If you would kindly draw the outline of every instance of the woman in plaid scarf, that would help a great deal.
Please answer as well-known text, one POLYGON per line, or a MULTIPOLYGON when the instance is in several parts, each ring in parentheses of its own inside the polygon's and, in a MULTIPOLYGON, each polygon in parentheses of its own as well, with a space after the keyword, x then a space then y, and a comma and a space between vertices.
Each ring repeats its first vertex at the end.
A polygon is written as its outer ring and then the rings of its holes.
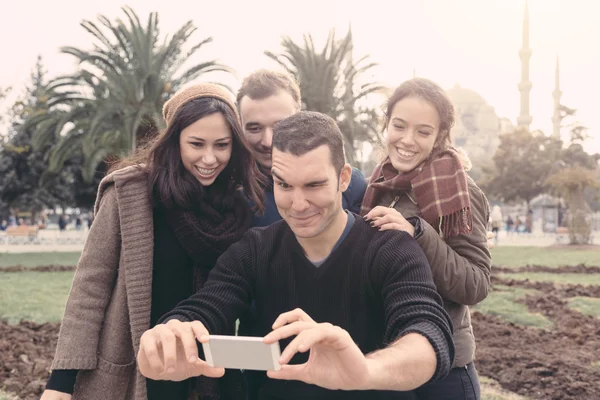
POLYGON ((421 387, 417 392, 420 399, 480 399, 479 381, 474 365, 475 344, 468 306, 476 304, 487 296, 490 286, 491 258, 487 243, 486 227, 489 215, 489 205, 483 193, 465 172, 471 165, 466 155, 452 146, 450 130, 454 122, 454 107, 445 93, 437 84, 423 78, 415 78, 401 84, 388 99, 386 115, 386 157, 374 170, 362 204, 361 213, 376 228, 381 230, 394 229, 405 231, 417 240, 429 260, 435 284, 444 301, 445 308, 453 320, 456 351, 454 367, 446 378, 421 387))

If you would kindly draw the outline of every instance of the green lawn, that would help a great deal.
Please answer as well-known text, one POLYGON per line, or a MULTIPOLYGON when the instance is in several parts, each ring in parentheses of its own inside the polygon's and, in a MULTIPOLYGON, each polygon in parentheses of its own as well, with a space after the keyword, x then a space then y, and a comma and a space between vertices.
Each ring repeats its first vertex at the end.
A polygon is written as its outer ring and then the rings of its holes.
POLYGON ((485 300, 472 308, 480 312, 497 316, 507 321, 522 325, 543 328, 552 326, 552 322, 542 315, 537 313, 531 313, 528 309, 526 305, 516 302, 519 299, 523 298, 528 294, 533 294, 537 291, 500 285, 495 285, 492 291, 485 300))
POLYGON ((574 309, 582 313, 582 314, 594 316, 600 318, 600 298, 582 297, 574 297, 569 300, 569 307, 574 309))
POLYGON ((600 274, 590 274, 568 273, 562 273, 558 274, 549 272, 524 272, 522 273, 508 273, 498 274, 499 277, 508 279, 523 280, 528 279, 531 281, 551 282, 561 284, 571 284, 594 285, 600 285, 600 274))
POLYGON ((8 319, 9 323, 18 323, 22 318, 40 323, 47 322, 59 322, 62 317, 74 273, 70 271, 64 272, 30 272, 0 273, 0 318, 8 319))
POLYGON ((47 253, 0 253, 0 267, 5 267, 21 265, 28 267, 32 267, 50 265, 54 265, 75 266, 77 263, 81 254, 80 252, 49 252, 47 253))
POLYGON ((575 248, 571 249, 567 248, 537 247, 500 246, 491 250, 492 256, 492 261, 494 265, 509 267, 518 267, 528 265, 541 265, 554 267, 559 266, 585 264, 591 266, 600 266, 600 250, 598 247, 587 249, 575 248))

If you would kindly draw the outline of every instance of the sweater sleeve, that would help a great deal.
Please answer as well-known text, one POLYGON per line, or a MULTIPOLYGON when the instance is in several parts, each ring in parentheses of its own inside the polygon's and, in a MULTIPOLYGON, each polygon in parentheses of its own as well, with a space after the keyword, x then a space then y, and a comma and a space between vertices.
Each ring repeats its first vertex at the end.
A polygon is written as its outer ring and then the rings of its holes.
POLYGON ((437 365, 432 381, 440 378, 448 374, 454 359, 454 344, 452 338, 452 323, 450 317, 444 309, 442 300, 435 287, 427 260, 422 250, 413 238, 405 232, 389 231, 381 236, 382 240, 374 241, 376 246, 373 264, 374 282, 376 286, 376 294, 380 289, 386 322, 385 343, 390 344, 408 333, 417 333, 427 338, 436 353, 437 365))
POLYGON ((431 266, 434 281, 441 296, 445 299, 464 305, 475 305, 487 297, 490 288, 491 262, 491 255, 487 245, 487 235, 486 228, 489 215, 489 203, 481 191, 474 183, 469 185, 473 223, 473 229, 471 234, 463 234, 443 240, 431 225, 423 221, 424 228, 423 235, 417 240, 423 249, 431 266))
POLYGON ((254 296, 254 273, 251 240, 248 232, 242 240, 230 246, 228 250, 219 257, 215 266, 210 273, 204 286, 188 299, 181 302, 172 310, 160 318, 158 323, 165 323, 171 319, 175 319, 186 322, 198 320, 203 324, 210 334, 228 334, 232 332, 236 321, 249 306, 254 296))
POLYGON ((53 370, 50 376, 46 386, 46 390, 52 390, 68 394, 73 394, 77 376, 78 370, 53 370))
POLYGON ((367 186, 366 180, 362 172, 358 168, 353 168, 352 171, 351 180, 347 189, 343 194, 343 204, 344 208, 348 210, 357 214, 360 213, 360 209, 367 186))
POLYGON ((100 331, 103 323, 105 312, 109 302, 116 279, 121 245, 119 215, 115 188, 111 187, 104 192, 100 202, 98 212, 89 232, 84 248, 76 269, 61 325, 55 357, 51 369, 76 369, 80 370, 95 369, 97 362, 97 351, 100 331))

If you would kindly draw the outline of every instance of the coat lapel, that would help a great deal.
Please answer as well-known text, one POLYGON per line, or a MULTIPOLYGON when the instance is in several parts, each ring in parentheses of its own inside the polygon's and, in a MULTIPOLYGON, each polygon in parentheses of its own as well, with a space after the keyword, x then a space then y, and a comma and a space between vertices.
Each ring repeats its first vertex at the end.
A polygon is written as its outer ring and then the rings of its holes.
MULTIPOLYGON (((120 268, 125 275, 125 280, 130 324, 134 354, 138 354, 141 335, 150 327, 154 240, 153 212, 148 193, 147 174, 139 169, 126 168, 111 175, 115 185, 119 210, 121 237, 121 253, 120 268)), ((146 389, 145 378, 137 371, 136 376, 136 398, 145 398, 146 389)))

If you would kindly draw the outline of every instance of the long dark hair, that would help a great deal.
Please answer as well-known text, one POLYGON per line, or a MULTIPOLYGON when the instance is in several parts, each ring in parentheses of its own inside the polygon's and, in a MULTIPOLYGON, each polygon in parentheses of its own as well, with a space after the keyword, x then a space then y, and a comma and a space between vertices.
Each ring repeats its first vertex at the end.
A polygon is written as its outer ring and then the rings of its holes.
POLYGON ((119 161, 112 165, 109 172, 128 166, 137 165, 147 170, 149 178, 149 191, 154 206, 160 204, 168 208, 193 209, 198 194, 208 193, 220 197, 230 190, 236 190, 241 186, 246 196, 254 203, 257 210, 264 212, 264 177, 259 171, 249 146, 243 134, 236 111, 223 101, 213 97, 203 97, 189 101, 181 106, 165 130, 129 158, 119 161), (221 113, 232 132, 232 154, 228 164, 209 188, 203 187, 193 175, 187 171, 182 162, 179 143, 182 130, 199 120, 215 113, 221 113))

